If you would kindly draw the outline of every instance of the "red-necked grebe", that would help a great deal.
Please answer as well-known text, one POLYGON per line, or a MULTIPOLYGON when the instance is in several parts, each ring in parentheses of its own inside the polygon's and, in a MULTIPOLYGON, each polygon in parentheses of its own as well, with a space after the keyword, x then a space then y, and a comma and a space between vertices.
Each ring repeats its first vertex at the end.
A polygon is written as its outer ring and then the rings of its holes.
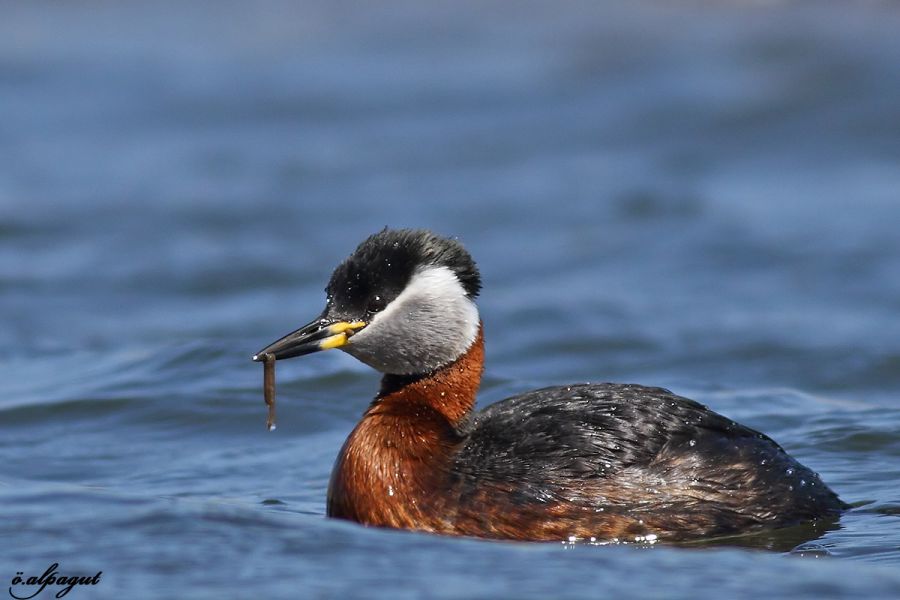
POLYGON ((326 306, 319 318, 259 351, 254 361, 270 353, 277 360, 337 347, 384 374, 380 390, 345 443, 337 459, 328 491, 327 515, 364 524, 488 538, 531 540, 680 540, 776 527, 833 515, 846 507, 816 474, 796 461, 770 438, 665 389, 623 384, 583 384, 544 388, 506 399, 473 413, 483 369, 483 329, 474 300, 482 287, 475 263, 459 242, 422 230, 385 230, 366 239, 334 272, 328 285, 326 306))

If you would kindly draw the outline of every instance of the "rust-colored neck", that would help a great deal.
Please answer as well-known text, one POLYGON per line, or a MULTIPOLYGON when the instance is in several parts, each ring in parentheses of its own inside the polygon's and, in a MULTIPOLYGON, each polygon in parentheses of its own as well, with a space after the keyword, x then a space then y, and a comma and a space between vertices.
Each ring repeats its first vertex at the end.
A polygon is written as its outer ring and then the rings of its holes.
POLYGON ((484 353, 483 326, 480 326, 476 339, 466 353, 454 362, 430 374, 409 376, 385 375, 381 383, 381 389, 367 415, 377 413, 383 410, 393 410, 397 404, 405 407, 416 406, 424 406, 434 410, 445 418, 451 426, 456 427, 473 410, 483 371, 484 353))
POLYGON ((449 514, 438 506, 445 499, 452 456, 461 441, 457 429, 474 407, 483 369, 484 350, 483 333, 481 326, 476 340, 466 353, 454 362, 430 374, 417 376, 384 376, 379 393, 345 443, 333 470, 328 497, 328 516, 349 519, 372 525, 443 531, 450 527, 449 514))

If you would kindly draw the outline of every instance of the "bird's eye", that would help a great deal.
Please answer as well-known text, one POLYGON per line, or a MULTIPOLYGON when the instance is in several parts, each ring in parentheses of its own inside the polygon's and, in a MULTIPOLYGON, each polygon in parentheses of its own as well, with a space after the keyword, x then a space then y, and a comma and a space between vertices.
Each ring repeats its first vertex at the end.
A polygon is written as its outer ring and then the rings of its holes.
POLYGON ((367 312, 371 314, 378 312, 384 309, 386 305, 386 303, 383 297, 379 295, 375 295, 370 298, 367 307, 367 312))

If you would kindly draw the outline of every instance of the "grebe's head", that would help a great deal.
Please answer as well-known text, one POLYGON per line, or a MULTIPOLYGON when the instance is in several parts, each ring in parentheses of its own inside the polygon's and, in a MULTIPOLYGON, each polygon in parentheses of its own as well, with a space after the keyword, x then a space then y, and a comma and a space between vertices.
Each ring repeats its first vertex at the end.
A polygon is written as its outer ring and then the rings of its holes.
POLYGON ((386 229, 364 240, 351 255, 336 268, 326 289, 327 299, 325 310, 317 319, 261 350, 253 359, 259 361, 266 353, 282 359, 338 347, 382 373, 404 375, 427 373, 451 363, 468 350, 477 337, 480 321, 474 301, 480 289, 480 276, 472 258, 459 242, 422 230, 392 230, 386 229))

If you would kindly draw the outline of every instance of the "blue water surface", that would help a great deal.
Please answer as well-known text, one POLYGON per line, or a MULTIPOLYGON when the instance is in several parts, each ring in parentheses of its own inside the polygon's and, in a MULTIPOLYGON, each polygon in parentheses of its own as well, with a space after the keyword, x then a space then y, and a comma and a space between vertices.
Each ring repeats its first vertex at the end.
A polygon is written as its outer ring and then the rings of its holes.
POLYGON ((18 574, 39 575, 56 562, 61 574, 103 574, 98 585, 73 589, 68 598, 755 598, 900 597, 900 6, 890 1, 832 5, 808 2, 457 3, 185 2, 3 3, 0 21, 0 316, 0 589, 18 574), (386 226, 427 227, 463 240, 481 266, 488 357, 480 405, 540 386, 586 381, 621 381, 665 386, 772 436, 856 507, 834 523, 686 546, 501 543, 372 529, 324 518, 324 499, 333 459, 378 386, 377 374, 337 351, 279 364, 279 429, 266 433, 260 369, 250 354, 319 313, 330 270, 367 235, 386 226))

